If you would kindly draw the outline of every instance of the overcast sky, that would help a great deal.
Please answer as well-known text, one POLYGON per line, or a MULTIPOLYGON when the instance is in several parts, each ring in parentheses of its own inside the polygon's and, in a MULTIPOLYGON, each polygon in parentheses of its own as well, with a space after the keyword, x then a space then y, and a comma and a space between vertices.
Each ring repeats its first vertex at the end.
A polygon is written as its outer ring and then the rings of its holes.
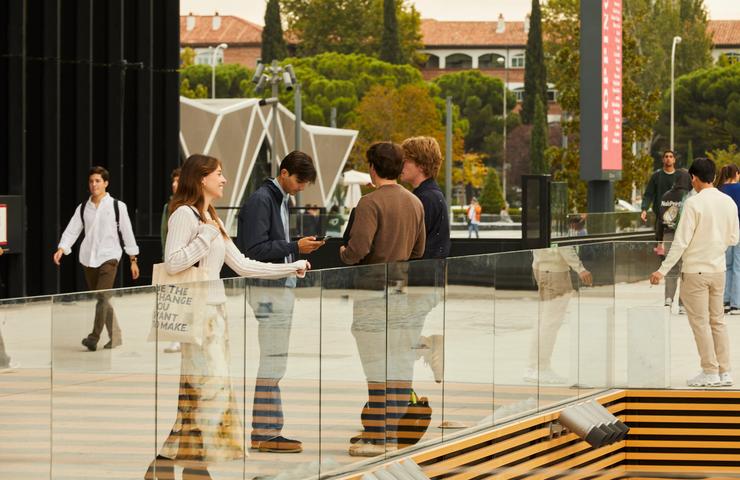
MULTIPOLYGON (((530 7, 531 2, 527 0, 454 0, 454 8, 450 8, 451 0, 414 0, 413 2, 421 13, 423 18, 433 18, 441 20, 494 20, 498 18, 499 13, 503 13, 507 20, 523 20, 530 7)), ((182 15, 191 12, 195 14, 210 15, 216 10, 222 15, 235 15, 262 25, 266 0, 180 0, 182 15)), ((704 0, 712 19, 740 19, 740 0, 704 0)))

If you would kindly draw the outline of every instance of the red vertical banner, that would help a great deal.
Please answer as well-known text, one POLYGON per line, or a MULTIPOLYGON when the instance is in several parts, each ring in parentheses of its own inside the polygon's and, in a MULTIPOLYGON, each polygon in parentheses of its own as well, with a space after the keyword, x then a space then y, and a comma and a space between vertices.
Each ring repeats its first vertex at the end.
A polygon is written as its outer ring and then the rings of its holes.
POLYGON ((602 79, 601 88, 602 102, 601 106, 602 120, 602 170, 622 170, 622 0, 602 0, 602 33, 601 37, 602 49, 602 79))

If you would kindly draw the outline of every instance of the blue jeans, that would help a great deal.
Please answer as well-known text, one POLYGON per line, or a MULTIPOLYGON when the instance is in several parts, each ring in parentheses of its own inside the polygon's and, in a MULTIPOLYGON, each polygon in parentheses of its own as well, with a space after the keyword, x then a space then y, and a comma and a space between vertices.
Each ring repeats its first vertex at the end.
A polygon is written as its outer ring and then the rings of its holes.
POLYGON ((726 283, 724 293, 724 303, 736 308, 740 308, 740 242, 737 245, 729 247, 726 251, 726 283))
POLYGON ((468 224, 469 238, 472 238, 473 231, 475 234, 476 238, 479 238, 479 225, 480 224, 472 222, 468 224))

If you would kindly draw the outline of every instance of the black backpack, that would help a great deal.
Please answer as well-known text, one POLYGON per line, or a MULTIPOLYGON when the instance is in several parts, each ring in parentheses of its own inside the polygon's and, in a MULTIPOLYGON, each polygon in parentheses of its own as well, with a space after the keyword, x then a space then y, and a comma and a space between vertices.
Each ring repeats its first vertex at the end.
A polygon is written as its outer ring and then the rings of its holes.
MULTIPOLYGON (((112 197, 114 204, 114 210, 116 229, 118 234, 120 246, 124 249, 124 243, 120 227, 120 217, 119 200, 112 197)), ((80 205, 80 216, 83 228, 82 231, 83 237, 85 234, 85 224, 84 213, 88 200, 84 200, 80 205)))

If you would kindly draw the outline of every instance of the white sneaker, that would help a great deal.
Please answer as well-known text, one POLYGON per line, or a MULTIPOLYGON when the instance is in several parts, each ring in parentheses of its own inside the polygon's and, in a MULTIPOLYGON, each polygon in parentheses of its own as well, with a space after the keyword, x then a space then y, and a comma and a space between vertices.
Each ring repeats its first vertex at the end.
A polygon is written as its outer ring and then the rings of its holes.
POLYGON ((10 360, 8 364, 3 366, 0 366, 0 374, 9 373, 11 373, 15 371, 19 368, 20 368, 20 362, 10 360))
POLYGON ((672 299, 670 298, 666 298, 665 301, 664 306, 670 307, 672 304, 672 299))
POLYGON ((420 355, 423 359, 425 364, 431 368, 436 383, 441 383, 443 376, 444 346, 444 337, 441 335, 431 335, 428 337, 420 337, 421 348, 420 355))
POLYGON ((169 346, 164 349, 165 354, 166 353, 177 353, 181 352, 181 346, 179 342, 172 342, 169 346))
POLYGON ((701 372, 696 376, 687 380, 687 385, 691 387, 716 387, 721 386, 721 380, 719 374, 713 373, 709 373, 701 372))
POLYGON ((680 305, 678 311, 679 315, 685 315, 686 313, 685 307, 682 305, 680 305))
POLYGON ((567 383, 567 379, 558 375, 550 368, 544 368, 538 372, 535 368, 527 368, 523 377, 524 382, 554 385, 567 383))
POLYGON ((720 374, 720 380, 721 386, 732 386, 734 382, 730 373, 731 372, 725 372, 720 374))

